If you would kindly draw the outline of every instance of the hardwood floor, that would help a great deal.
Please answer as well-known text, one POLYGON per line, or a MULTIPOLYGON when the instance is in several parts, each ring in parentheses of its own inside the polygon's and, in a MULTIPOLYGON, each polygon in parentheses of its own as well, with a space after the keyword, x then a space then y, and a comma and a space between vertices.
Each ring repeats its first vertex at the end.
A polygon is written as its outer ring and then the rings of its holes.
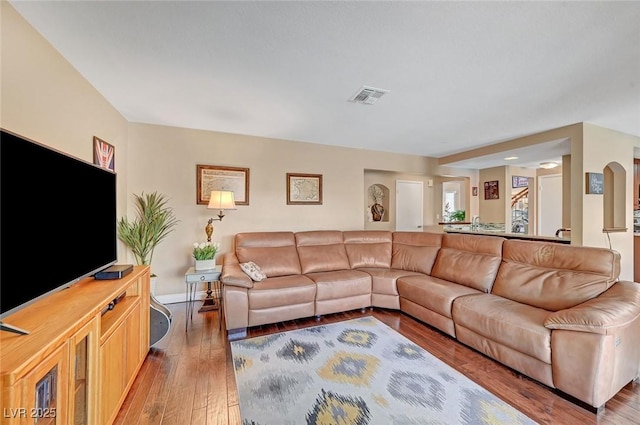
MULTIPOLYGON (((240 425, 241 421, 230 348, 225 331, 219 329, 218 312, 194 313, 188 332, 185 332, 185 303, 167 305, 174 315, 170 333, 150 351, 115 421, 115 425, 153 424, 172 425, 240 425)), ((324 316, 319 323, 314 318, 292 321, 250 329, 248 337, 307 327, 365 316, 372 315, 501 398, 541 424, 615 424, 640 424, 640 383, 630 383, 606 404, 606 409, 597 415, 557 394, 552 390, 522 375, 457 342, 448 336, 400 312, 377 309, 324 316)))

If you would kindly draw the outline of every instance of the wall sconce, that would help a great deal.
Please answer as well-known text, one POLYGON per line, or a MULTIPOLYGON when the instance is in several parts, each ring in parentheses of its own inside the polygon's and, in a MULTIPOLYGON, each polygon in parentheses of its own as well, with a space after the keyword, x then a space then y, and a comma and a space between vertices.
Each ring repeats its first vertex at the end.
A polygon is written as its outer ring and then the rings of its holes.
POLYGON ((214 230, 212 223, 214 221, 222 221, 225 210, 235 210, 236 208, 234 197, 234 193, 231 191, 221 191, 215 190, 211 191, 210 198, 207 208, 210 209, 215 209, 219 210, 217 218, 210 218, 205 228, 205 230, 207 237, 207 242, 211 242, 211 238, 214 230))

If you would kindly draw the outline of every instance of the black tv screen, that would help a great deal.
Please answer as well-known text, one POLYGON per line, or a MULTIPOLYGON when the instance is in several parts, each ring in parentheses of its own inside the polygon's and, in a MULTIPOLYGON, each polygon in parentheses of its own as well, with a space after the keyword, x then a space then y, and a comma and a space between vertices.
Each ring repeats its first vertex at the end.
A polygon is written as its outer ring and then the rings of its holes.
POLYGON ((116 210, 116 174, 112 172, 2 129, 0 142, 0 319, 55 291, 62 289, 115 263, 117 259, 116 210))

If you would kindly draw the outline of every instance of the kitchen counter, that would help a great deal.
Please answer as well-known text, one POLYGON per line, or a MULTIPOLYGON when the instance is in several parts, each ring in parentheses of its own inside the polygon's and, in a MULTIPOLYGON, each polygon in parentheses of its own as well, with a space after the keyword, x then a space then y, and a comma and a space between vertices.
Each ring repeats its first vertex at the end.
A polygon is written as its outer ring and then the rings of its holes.
POLYGON ((571 242, 570 238, 557 237, 551 236, 545 236, 531 235, 519 233, 510 233, 502 231, 482 230, 447 229, 443 232, 448 233, 475 234, 479 235, 500 236, 509 239, 515 239, 537 241, 550 242, 566 244, 570 244, 571 242))

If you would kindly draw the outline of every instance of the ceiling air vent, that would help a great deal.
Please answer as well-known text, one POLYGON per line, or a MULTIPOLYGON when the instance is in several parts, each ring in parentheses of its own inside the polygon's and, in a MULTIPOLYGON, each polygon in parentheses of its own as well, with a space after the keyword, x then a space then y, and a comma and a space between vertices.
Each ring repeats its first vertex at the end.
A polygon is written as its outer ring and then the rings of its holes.
POLYGON ((381 89, 367 86, 362 86, 349 100, 351 102, 364 104, 369 105, 373 104, 381 97, 390 90, 381 89))

